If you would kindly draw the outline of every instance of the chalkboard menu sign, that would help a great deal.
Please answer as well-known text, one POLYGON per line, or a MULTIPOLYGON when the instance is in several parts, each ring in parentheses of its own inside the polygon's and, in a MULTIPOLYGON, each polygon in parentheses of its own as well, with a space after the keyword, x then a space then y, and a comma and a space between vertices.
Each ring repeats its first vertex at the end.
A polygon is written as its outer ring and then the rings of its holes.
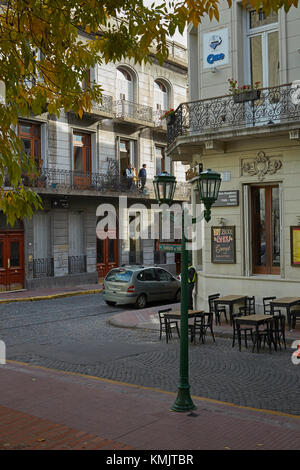
POLYGON ((226 226, 222 227, 220 226, 216 226, 211 228, 211 262, 214 263, 224 264, 229 263, 233 264, 236 262, 235 257, 235 226, 226 226))

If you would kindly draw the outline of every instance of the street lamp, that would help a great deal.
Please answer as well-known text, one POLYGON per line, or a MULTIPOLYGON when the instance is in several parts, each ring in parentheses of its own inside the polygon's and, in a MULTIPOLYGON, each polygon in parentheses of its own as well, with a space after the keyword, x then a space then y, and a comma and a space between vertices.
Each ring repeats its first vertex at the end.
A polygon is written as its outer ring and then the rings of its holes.
MULTIPOLYGON (((173 411, 184 412, 192 410, 196 408, 190 396, 190 387, 188 377, 188 286, 188 250, 186 250, 186 242, 184 221, 187 214, 187 208, 182 209, 182 231, 181 254, 181 310, 180 333, 180 379, 177 397, 171 409, 173 411)), ((197 223, 204 218, 208 223, 211 217, 211 206, 217 200, 222 177, 218 173, 209 169, 199 174, 198 179, 197 178, 199 197, 199 202, 204 204, 205 208, 199 218, 193 219, 193 223, 197 223)), ((165 203, 170 205, 173 200, 176 184, 176 178, 165 171, 155 177, 153 182, 156 198, 159 204, 165 203)))

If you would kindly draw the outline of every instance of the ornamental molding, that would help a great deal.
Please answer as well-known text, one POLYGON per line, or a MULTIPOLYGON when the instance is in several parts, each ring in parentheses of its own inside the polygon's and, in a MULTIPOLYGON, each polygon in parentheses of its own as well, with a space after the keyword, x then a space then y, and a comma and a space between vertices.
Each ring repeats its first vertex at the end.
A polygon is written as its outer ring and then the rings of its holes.
POLYGON ((278 157, 270 157, 266 156, 265 152, 259 151, 255 159, 243 159, 241 162, 241 168, 242 176, 257 176, 259 181, 263 181, 266 175, 272 175, 276 173, 282 166, 282 161, 276 158, 278 157))

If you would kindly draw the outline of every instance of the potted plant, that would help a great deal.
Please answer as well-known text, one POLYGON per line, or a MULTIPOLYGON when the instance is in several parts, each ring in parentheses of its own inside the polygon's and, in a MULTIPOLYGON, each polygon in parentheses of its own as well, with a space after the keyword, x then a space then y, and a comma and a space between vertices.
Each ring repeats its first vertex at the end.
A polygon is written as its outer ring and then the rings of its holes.
POLYGON ((229 85, 229 92, 233 95, 233 99, 235 103, 242 103, 248 101, 254 101, 259 99, 261 93, 259 89, 260 82, 255 82, 254 85, 244 85, 238 88, 237 81, 231 78, 232 79, 228 79, 229 85))
POLYGON ((176 118, 175 113, 175 111, 172 107, 171 109, 165 112, 160 118, 160 120, 166 119, 167 125, 170 125, 174 123, 176 118))

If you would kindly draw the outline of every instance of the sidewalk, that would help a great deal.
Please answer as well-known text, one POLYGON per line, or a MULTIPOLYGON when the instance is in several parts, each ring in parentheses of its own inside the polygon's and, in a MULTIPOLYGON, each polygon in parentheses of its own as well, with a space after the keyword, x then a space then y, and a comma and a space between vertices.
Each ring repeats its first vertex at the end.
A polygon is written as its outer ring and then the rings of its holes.
POLYGON ((130 455, 130 450, 152 450, 156 449, 171 450, 229 450, 298 449, 300 440, 300 416, 286 415, 280 413, 241 407, 198 397, 192 397, 197 408, 193 412, 183 413, 170 412, 170 408, 174 402, 176 394, 139 386, 120 383, 109 380, 29 366, 9 361, 6 365, 0 366, 1 393, 0 398, 0 450, 95 449, 116 451, 127 450, 126 455, 130 455))
MULTIPOLYGON (((132 328, 138 328, 159 331, 159 327, 158 310, 170 308, 175 311, 180 311, 180 304, 174 304, 160 306, 155 306, 140 310, 128 310, 117 314, 109 320, 109 323, 117 327, 132 328)), ((232 327, 229 323, 227 324, 222 318, 221 325, 217 325, 213 324, 214 335, 228 338, 232 338, 232 327)), ((298 323, 293 331, 288 331, 287 326, 285 332, 287 345, 290 345, 294 341, 300 339, 300 324, 298 323)))
POLYGON ((40 300, 71 296, 98 293, 102 291, 102 281, 97 284, 92 284, 75 286, 60 288, 51 288, 43 289, 27 290, 0 292, 0 303, 7 303, 19 301, 36 301, 40 300))

